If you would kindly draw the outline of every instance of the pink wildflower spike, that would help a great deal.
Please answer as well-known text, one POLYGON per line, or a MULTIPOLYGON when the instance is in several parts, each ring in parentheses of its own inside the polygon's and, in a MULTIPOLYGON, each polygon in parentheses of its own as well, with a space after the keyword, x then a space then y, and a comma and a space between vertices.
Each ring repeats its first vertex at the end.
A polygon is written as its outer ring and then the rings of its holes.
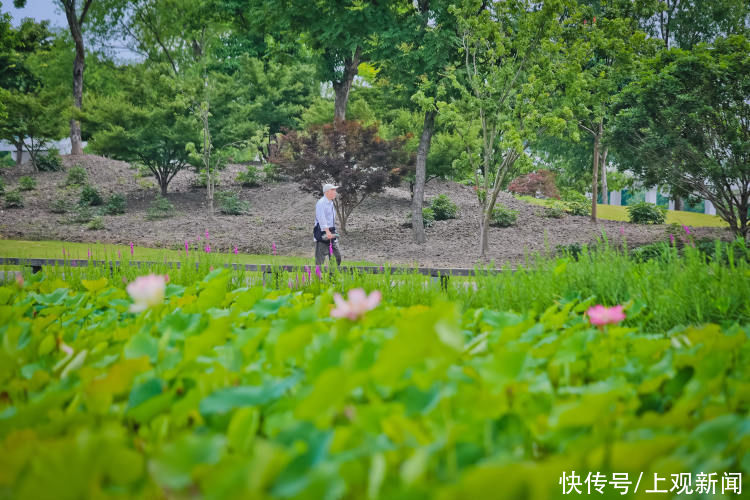
POLYGON ((316 265, 315 267, 315 271, 316 275, 319 280, 322 278, 321 270, 319 265, 316 265))
POLYGON ((375 308, 380 302, 382 298, 381 292, 376 290, 367 295, 362 288, 353 289, 348 292, 348 300, 344 300, 342 296, 338 293, 334 294, 334 300, 336 307, 331 312, 331 316, 335 318, 347 318, 353 321, 359 318, 369 311, 375 308))
POLYGON ((289 288, 292 289, 293 289, 293 283, 291 279, 289 279, 288 284, 289 288))
POLYGON ((623 306, 619 305, 608 308, 602 305, 597 305, 588 309, 586 313, 592 325, 598 326, 600 327, 609 324, 618 323, 624 320, 626 317, 623 311, 623 306))
POLYGON ((189 257, 189 244, 187 240, 185 240, 185 248, 186 258, 189 257))
POLYGON ((691 233, 690 229, 687 225, 683 225, 683 228, 687 235, 690 235, 691 233))
POLYGON ((620 226, 619 231, 621 236, 624 236, 625 233, 624 228, 623 226, 620 226))
POLYGON ((306 279, 304 274, 302 277, 302 285, 305 285, 305 281, 306 279))
POLYGON ((673 234, 668 235, 670 236, 670 244, 673 246, 675 242, 675 238, 673 234))
POLYGON ((130 251, 132 257, 134 254, 134 246, 133 242, 130 242, 130 251))
POLYGON ((62 249, 63 260, 64 259, 66 255, 64 246, 62 249))
POLYGON ((165 283, 168 283, 170 280, 169 275, 167 274, 164 275, 165 283))
POLYGON ((305 271, 307 275, 309 281, 310 279, 311 281, 311 272, 310 267, 306 265, 304 268, 305 271))
POLYGON ((205 253, 209 253, 211 252, 211 248, 209 244, 207 244, 204 249, 205 253))
POLYGON ((234 254, 237 255, 238 255, 238 248, 235 244, 234 249, 234 254))
POLYGON ((208 241, 209 237, 209 233, 207 229, 205 232, 205 237, 208 241))
POLYGON ((277 254, 277 248, 275 242, 272 242, 272 253, 275 257, 277 254))
POLYGON ((91 252, 90 247, 87 251, 87 258, 90 259, 91 259, 91 252))
POLYGON ((121 253, 121 252, 118 248, 118 260, 122 260, 121 253))
POLYGON ((332 245, 332 241, 329 241, 329 255, 333 255, 332 245))

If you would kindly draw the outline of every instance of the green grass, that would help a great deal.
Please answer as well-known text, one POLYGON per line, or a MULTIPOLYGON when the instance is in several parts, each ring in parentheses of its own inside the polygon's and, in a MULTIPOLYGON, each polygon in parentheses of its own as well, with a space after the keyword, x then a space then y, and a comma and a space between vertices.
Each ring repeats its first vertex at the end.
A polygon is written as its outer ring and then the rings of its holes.
MULTIPOLYGON (((96 243, 79 243, 60 241, 42 241, 8 240, 0 240, 0 257, 47 258, 63 258, 63 247, 70 259, 87 259, 89 249, 94 259, 117 258, 118 249, 123 257, 130 257, 130 245, 120 245, 96 243)), ((211 252, 218 256, 236 263, 245 264, 265 264, 304 265, 312 263, 313 258, 290 256, 274 256, 270 254, 263 255, 239 253, 235 256, 231 253, 211 252)), ((184 250, 159 249, 139 246, 134 246, 132 260, 145 261, 177 261, 185 256, 184 250)), ((375 265, 365 261, 344 261, 345 265, 375 265)), ((2 266, 6 269, 11 269, 11 266, 2 266)))
MULTIPOLYGON (((666 224, 675 223, 692 227, 728 227, 727 223, 717 216, 684 211, 668 210, 666 224)), ((600 204, 597 207, 597 217, 604 220, 621 221, 628 222, 628 214, 626 206, 619 206, 600 204)), ((550 200, 539 199, 528 196, 517 196, 518 199, 539 206, 547 206, 550 200)))

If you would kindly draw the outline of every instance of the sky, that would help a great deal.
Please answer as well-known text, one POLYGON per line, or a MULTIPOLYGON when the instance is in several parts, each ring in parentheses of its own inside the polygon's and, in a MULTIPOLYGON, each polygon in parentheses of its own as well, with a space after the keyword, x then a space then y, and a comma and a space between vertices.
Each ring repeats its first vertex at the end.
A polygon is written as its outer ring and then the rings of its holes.
POLYGON ((0 0, 2 3, 1 11, 10 13, 13 19, 13 24, 18 26, 23 18, 30 17, 38 21, 49 19, 51 26, 63 28, 67 28, 67 20, 62 10, 58 8, 54 0, 27 0, 26 7, 17 10, 13 5, 13 0, 0 0))

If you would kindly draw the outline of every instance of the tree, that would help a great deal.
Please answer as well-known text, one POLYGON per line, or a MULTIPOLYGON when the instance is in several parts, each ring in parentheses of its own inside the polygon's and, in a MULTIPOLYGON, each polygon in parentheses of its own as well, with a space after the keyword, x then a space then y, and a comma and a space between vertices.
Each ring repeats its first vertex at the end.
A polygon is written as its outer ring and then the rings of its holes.
POLYGON ((691 51, 671 49, 650 60, 638 79, 626 87, 618 101, 615 124, 610 140, 617 145, 621 157, 629 168, 639 175, 647 185, 668 184, 674 193, 683 196, 700 196, 712 202, 721 218, 727 222, 735 234, 747 238, 749 233, 748 218, 750 195, 750 116, 750 42, 744 35, 717 39, 714 46, 700 44, 691 51))
POLYGON ((162 195, 166 195, 169 183, 179 171, 189 165, 190 156, 187 143, 197 143, 200 139, 200 126, 195 114, 195 105, 198 90, 164 74, 164 68, 157 66, 152 68, 136 68, 123 77, 121 93, 112 97, 93 98, 87 111, 81 115, 82 119, 96 131, 90 143, 92 150, 123 161, 140 162, 151 171, 159 184, 162 195))
MULTIPOLYGON (((83 35, 83 28, 94 0, 82 0, 82 4, 77 4, 77 0, 58 0, 66 15, 69 27, 75 46, 75 56, 73 64, 73 103, 76 108, 82 109, 83 81, 85 65, 85 51, 83 35)), ((71 153, 75 155, 83 155, 81 131, 79 123, 74 116, 70 121, 71 153)), ((25 6, 27 0, 14 0, 14 5, 18 8, 25 6)))
POLYGON ((29 152, 34 168, 38 166, 38 154, 48 140, 61 137, 61 124, 66 116, 64 103, 59 99, 57 90, 47 85, 40 69, 44 60, 49 57, 52 36, 46 21, 38 23, 26 18, 17 29, 10 25, 10 17, 6 15, 0 21, 0 88, 4 90, 3 109, 6 116, 0 123, 0 137, 16 145, 17 151, 17 163, 21 164, 21 152, 25 149, 29 152))
POLYGON ((363 126, 359 122, 347 121, 334 124, 316 126, 303 133, 291 131, 280 139, 279 148, 270 159, 301 185, 301 190, 321 196, 323 184, 331 182, 339 186, 335 207, 342 232, 346 233, 347 222, 353 210, 372 194, 382 192, 387 185, 397 185, 401 178, 413 164, 413 156, 402 151, 403 139, 387 141, 379 138, 377 125, 363 126))
POLYGON ((570 127, 572 114, 554 98, 558 87, 558 72, 565 66, 564 49, 561 45, 561 29, 564 18, 562 2, 546 2, 540 7, 531 1, 515 0, 514 1, 485 3, 467 2, 459 12, 458 18, 461 29, 464 61, 463 74, 454 72, 454 81, 462 96, 454 116, 457 123, 466 116, 465 133, 466 157, 473 163, 475 186, 480 207, 479 246, 481 258, 485 257, 489 248, 488 231, 498 194, 517 173, 528 148, 542 133, 557 134, 570 127), (480 148, 475 147, 475 130, 480 134, 480 148))
POLYGON ((390 20, 390 1, 371 1, 334 0, 313 2, 306 0, 235 0, 223 2, 226 9, 248 29, 257 33, 273 32, 296 44, 301 39, 315 54, 319 79, 325 82, 331 81, 335 97, 334 124, 346 120, 346 109, 354 78, 357 74, 360 64, 369 60, 369 43, 386 27, 392 24, 390 20))

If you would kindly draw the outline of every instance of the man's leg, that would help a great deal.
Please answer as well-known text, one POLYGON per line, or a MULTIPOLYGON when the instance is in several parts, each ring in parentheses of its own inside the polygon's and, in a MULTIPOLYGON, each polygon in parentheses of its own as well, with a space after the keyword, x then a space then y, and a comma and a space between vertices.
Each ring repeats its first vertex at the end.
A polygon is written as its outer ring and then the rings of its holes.
POLYGON ((328 254, 329 250, 328 246, 325 242, 316 242, 315 255, 315 262, 316 266, 321 266, 325 263, 325 259, 328 254))
POLYGON ((338 240, 337 239, 333 241, 332 245, 333 255, 335 256, 337 263, 337 265, 340 265, 342 260, 338 244, 338 240))

